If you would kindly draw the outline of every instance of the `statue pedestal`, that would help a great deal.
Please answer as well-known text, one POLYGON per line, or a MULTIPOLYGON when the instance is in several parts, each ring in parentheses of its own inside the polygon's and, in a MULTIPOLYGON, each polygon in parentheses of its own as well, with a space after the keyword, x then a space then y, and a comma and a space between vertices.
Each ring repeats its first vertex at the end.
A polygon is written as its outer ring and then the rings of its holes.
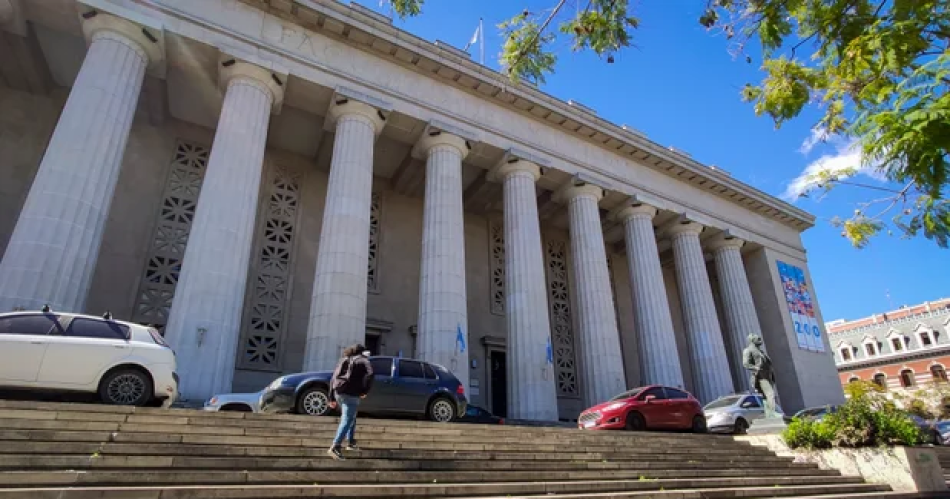
POLYGON ((786 422, 782 416, 776 416, 778 417, 766 418, 762 418, 754 420, 747 430, 747 434, 752 435, 779 434, 783 432, 787 426, 786 422))

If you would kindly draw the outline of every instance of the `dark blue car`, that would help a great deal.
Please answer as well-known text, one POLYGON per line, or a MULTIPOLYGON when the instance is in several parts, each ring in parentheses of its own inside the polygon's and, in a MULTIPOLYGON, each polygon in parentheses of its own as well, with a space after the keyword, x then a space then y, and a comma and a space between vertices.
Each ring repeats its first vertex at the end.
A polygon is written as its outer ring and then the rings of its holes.
MULTIPOLYGON (((360 404, 359 413, 383 415, 407 415, 424 416, 436 422, 450 422, 465 414, 467 403, 462 384, 453 374, 444 367, 416 360, 390 357, 370 357, 375 379, 370 393, 360 404)), ((277 379, 261 392, 260 411, 276 413, 285 412, 322 416, 330 413, 328 393, 332 370, 288 375, 277 379)))

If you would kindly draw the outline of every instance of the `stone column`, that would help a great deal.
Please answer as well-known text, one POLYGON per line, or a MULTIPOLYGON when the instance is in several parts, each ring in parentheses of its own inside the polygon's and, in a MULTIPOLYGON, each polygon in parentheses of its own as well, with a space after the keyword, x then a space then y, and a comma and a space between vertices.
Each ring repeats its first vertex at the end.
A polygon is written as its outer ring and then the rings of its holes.
POLYGON ((624 391, 626 387, 620 340, 608 271, 606 254, 598 203, 603 196, 603 190, 595 185, 586 184, 562 189, 556 197, 568 203, 571 241, 572 273, 576 288, 578 325, 582 359, 584 395, 589 406, 604 402, 624 391))
POLYGON ((614 215, 615 219, 622 222, 624 226, 626 247, 631 288, 634 304, 634 318, 640 346, 639 354, 643 384, 659 384, 675 387, 684 387, 683 377, 657 245, 652 220, 658 211, 652 206, 642 204, 623 208, 614 215))
MULTIPOLYGON (((142 27, 110 15, 101 13, 83 21, 83 28, 90 42, 89 49, 47 148, 0 264, 0 313, 16 308, 37 309, 46 304, 59 311, 83 312, 93 272, 96 266, 105 226, 147 66, 162 61, 163 49, 144 35, 142 27)), ((153 38, 161 33, 149 32, 153 38)))
POLYGON ((726 327, 732 346, 731 351, 734 379, 738 380, 738 389, 749 390, 749 376, 742 363, 742 352, 745 347, 748 335, 752 334, 761 335, 761 330, 740 250, 745 241, 731 236, 723 236, 712 242, 710 248, 713 252, 718 274, 726 327))
POLYGON ((689 342, 689 350, 694 376, 694 394, 705 404, 721 396, 731 394, 734 390, 729 364, 727 358, 699 236, 704 227, 696 222, 681 221, 671 226, 668 232, 672 239, 678 287, 680 292, 683 316, 689 342))
POLYGON ((510 418, 541 421, 557 421, 559 415, 553 361, 553 352, 549 352, 551 337, 544 263, 535 184, 541 173, 537 165, 524 159, 504 162, 492 172, 492 179, 503 181, 505 248, 505 275, 507 351, 508 412, 510 418))
POLYGON ((318 250, 304 362, 304 370, 333 370, 345 346, 365 342, 366 327, 369 243, 373 173, 373 151, 376 138, 383 128, 384 122, 377 108, 349 98, 338 98, 331 106, 327 119, 335 128, 334 146, 318 250))
POLYGON ((182 265, 165 334, 176 352, 181 385, 179 389, 183 399, 200 400, 217 393, 228 393, 231 387, 242 315, 268 128, 271 112, 278 108, 283 96, 283 87, 276 83, 271 72, 251 64, 229 60, 220 66, 220 82, 226 93, 182 265))
POLYGON ((418 352, 420 359, 444 366, 451 370, 468 390, 469 369, 467 307, 465 272, 465 250, 462 183, 462 159, 469 153, 465 139, 449 133, 433 130, 425 134, 416 147, 417 153, 426 157, 426 176, 418 325, 418 352))

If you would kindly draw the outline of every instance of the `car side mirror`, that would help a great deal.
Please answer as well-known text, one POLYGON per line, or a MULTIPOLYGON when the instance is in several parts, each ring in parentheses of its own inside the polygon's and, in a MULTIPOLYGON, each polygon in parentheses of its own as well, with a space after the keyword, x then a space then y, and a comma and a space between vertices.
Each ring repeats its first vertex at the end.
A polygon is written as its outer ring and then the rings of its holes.
POLYGON ((644 397, 644 402, 648 403, 652 403, 656 398, 656 396, 652 395, 648 395, 644 397))

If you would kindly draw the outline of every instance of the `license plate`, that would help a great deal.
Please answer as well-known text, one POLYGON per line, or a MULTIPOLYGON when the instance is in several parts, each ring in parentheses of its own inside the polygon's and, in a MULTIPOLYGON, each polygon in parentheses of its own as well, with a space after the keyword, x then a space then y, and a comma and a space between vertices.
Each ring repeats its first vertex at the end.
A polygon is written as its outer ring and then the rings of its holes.
POLYGON ((595 426, 595 422, 593 421, 588 421, 583 423, 583 427, 585 428, 589 428, 595 426))

